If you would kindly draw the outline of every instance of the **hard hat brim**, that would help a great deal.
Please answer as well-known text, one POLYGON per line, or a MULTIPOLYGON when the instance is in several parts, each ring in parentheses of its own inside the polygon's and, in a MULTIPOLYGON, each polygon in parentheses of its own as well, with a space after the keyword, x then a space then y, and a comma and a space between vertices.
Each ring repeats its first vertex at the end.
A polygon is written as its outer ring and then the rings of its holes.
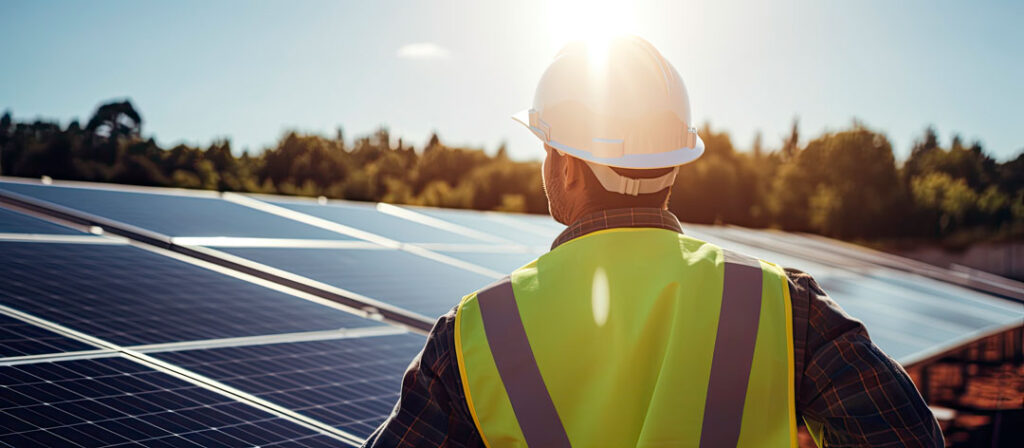
POLYGON ((598 157, 587 151, 569 146, 548 138, 542 130, 530 125, 529 114, 529 109, 513 114, 511 118, 525 127, 546 144, 580 159, 603 165, 621 168, 644 169, 651 169, 664 168, 682 165, 695 161, 703 155, 705 148, 703 140, 697 134, 694 147, 685 147, 659 153, 637 154, 626 154, 622 156, 613 158, 603 157, 598 157))
POLYGON ((530 125, 529 114, 531 109, 525 109, 521 111, 512 115, 511 118, 524 126, 542 140, 547 140, 543 132, 539 129, 530 125))

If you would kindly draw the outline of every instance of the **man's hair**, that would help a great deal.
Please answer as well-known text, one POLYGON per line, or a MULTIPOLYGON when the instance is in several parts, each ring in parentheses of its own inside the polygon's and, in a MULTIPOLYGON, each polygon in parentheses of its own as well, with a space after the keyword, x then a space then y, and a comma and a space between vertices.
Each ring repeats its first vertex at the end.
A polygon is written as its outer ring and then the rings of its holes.
MULTIPOLYGON (((599 205, 604 209, 647 207, 656 208, 663 208, 667 207, 671 191, 671 187, 656 192, 634 196, 607 191, 587 165, 581 160, 565 155, 558 155, 559 163, 577 163, 581 165, 584 173, 583 180, 588 202, 599 205)), ((632 178, 655 178, 669 173, 674 168, 644 169, 632 169, 612 167, 612 169, 621 175, 632 178)))

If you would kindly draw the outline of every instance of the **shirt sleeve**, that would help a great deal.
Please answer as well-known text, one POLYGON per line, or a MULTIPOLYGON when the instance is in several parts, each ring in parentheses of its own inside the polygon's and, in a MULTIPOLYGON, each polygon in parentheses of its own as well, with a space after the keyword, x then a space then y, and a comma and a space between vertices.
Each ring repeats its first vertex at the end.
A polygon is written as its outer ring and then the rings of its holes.
POLYGON ((423 350, 412 361, 404 375, 399 399, 390 415, 364 443, 363 447, 484 447, 483 443, 472 420, 462 391, 454 345, 454 333, 455 311, 453 310, 438 319, 429 335, 423 350))
POLYGON ((872 342, 863 324, 850 316, 824 292, 810 274, 788 269, 794 313, 806 312, 806 319, 794 319, 795 326, 807 325, 803 328, 795 328, 797 364, 803 366, 797 377, 796 407, 818 446, 855 447, 882 447, 899 446, 942 447, 944 442, 937 421, 903 368, 872 342))

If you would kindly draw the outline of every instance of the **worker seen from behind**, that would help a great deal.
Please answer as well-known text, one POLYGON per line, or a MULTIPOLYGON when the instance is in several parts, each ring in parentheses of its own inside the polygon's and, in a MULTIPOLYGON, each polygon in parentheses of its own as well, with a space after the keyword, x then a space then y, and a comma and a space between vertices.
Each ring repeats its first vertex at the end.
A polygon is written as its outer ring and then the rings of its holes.
POLYGON ((437 321, 424 348, 404 376, 400 399, 390 416, 365 443, 372 447, 624 447, 631 446, 770 447, 797 446, 797 419, 802 418, 818 446, 943 446, 943 439, 935 419, 905 371, 871 341, 863 325, 850 317, 806 274, 718 247, 686 235, 667 207, 671 188, 681 165, 696 161, 706 149, 693 124, 687 91, 677 71, 651 44, 637 37, 621 37, 602 45, 576 43, 565 46, 541 77, 532 108, 514 117, 544 142, 543 180, 552 216, 569 227, 553 242, 551 251, 495 283, 469 295, 437 321))

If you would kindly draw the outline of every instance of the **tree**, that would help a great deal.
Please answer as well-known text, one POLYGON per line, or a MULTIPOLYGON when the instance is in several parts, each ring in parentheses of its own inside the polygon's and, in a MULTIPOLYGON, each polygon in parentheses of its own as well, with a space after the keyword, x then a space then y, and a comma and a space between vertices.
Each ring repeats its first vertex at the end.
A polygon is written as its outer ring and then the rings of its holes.
POLYGON ((966 214, 974 208, 978 201, 978 195, 967 184, 963 179, 955 179, 945 173, 936 173, 938 172, 912 178, 911 186, 913 195, 918 206, 939 216, 938 224, 940 233, 946 233, 954 226, 961 224, 966 214))
POLYGON ((752 225, 756 223, 751 211, 751 205, 758 203, 763 192, 758 191, 759 177, 749 156, 737 152, 734 148, 728 133, 715 131, 706 123, 699 132, 705 143, 706 150, 699 162, 686 165, 681 167, 671 194, 670 209, 685 221, 704 223, 729 222, 744 225, 752 225))
POLYGON ((751 147, 753 155, 755 159, 760 159, 763 155, 762 138, 762 134, 759 129, 755 134, 751 147))
POLYGON ((129 100, 103 104, 97 110, 87 124, 85 130, 88 137, 87 142, 87 149, 84 154, 85 158, 106 166, 112 166, 116 162, 119 146, 122 140, 136 140, 141 137, 142 125, 142 119, 129 100))
POLYGON ((856 122, 851 130, 823 135, 811 141, 797 156, 795 162, 784 166, 773 187, 774 209, 784 227, 805 230, 825 231, 829 235, 843 238, 860 237, 876 237, 886 233, 890 221, 899 217, 898 197, 893 191, 899 180, 891 145, 885 137, 856 122), (841 198, 842 203, 835 207, 821 202, 829 198, 841 198), (812 218, 810 214, 812 197, 816 199, 816 213, 823 214, 812 218))
MULTIPOLYGON (((897 237, 931 238, 935 241, 1024 237, 1024 152, 1002 164, 988 156, 981 145, 954 135, 946 149, 933 128, 928 127, 917 141, 903 167, 898 169, 887 137, 856 121, 846 129, 817 136, 802 146, 796 118, 778 151, 765 150, 760 132, 756 134, 749 153, 735 150, 728 133, 705 124, 700 132, 707 148, 700 161, 680 167, 669 206, 683 221, 777 227, 788 230, 809 231, 842 238, 874 240, 897 237)), ((451 207, 545 213, 547 206, 538 162, 513 162, 503 142, 492 157, 480 148, 447 146, 434 132, 422 148, 414 149, 382 128, 347 143, 340 126, 333 137, 287 132, 272 146, 254 157, 245 152, 236 157, 229 141, 220 139, 203 148, 186 145, 162 148, 152 139, 142 140, 142 118, 128 100, 103 104, 83 127, 75 120, 65 128, 44 120, 17 122, 9 111, 0 116, 0 168, 5 175, 85 180, 283 194, 322 195, 338 198, 451 207)))
POLYGON ((799 119, 795 116, 793 119, 789 136, 784 139, 782 150, 782 155, 784 159, 789 160, 793 159, 798 153, 800 149, 799 146, 799 131, 798 127, 799 123, 799 119))

